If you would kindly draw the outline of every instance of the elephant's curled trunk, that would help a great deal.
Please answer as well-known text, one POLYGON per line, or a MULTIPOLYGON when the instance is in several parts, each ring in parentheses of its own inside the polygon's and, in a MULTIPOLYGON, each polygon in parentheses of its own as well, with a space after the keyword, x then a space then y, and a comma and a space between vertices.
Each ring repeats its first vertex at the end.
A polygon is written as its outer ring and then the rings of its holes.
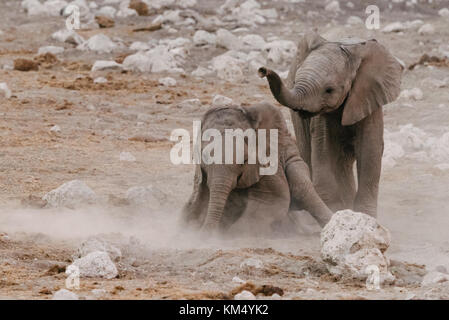
POLYGON ((305 98, 304 94, 299 90, 292 89, 288 89, 279 76, 276 72, 265 67, 261 67, 258 71, 259 76, 262 78, 266 77, 269 83, 270 89, 273 95, 278 102, 283 105, 291 109, 299 112, 302 117, 307 118, 313 116, 314 114, 305 110, 304 102, 305 98))

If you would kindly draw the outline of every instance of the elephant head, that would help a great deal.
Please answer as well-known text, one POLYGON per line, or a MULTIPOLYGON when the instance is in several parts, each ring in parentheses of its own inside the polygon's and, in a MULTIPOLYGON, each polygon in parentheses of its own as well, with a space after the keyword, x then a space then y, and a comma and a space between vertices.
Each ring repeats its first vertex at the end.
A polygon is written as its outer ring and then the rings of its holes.
MULTIPOLYGON (((209 191, 209 201, 207 211, 202 228, 206 230, 216 229, 218 227, 224 212, 227 200, 233 189, 238 188, 247 188, 255 184, 260 180, 259 165, 258 160, 255 164, 248 161, 250 149, 248 146, 248 139, 244 138, 244 159, 243 163, 238 163, 235 158, 235 147, 233 150, 234 154, 234 160, 232 164, 225 164, 225 152, 227 152, 225 145, 225 129, 240 129, 244 132, 248 129, 252 129, 256 130, 263 128, 268 128, 272 125, 273 119, 273 113, 266 112, 266 108, 265 104, 261 104, 248 107, 239 107, 235 106, 225 107, 219 107, 211 109, 204 115, 202 122, 202 131, 209 129, 217 129, 222 135, 222 164, 206 164, 203 157, 202 165, 198 165, 195 177, 195 184, 207 183, 209 191)), ((203 142, 203 147, 202 154, 207 146, 203 142)))
POLYGON ((330 42, 313 32, 304 36, 298 46, 296 58, 290 70, 286 86, 274 71, 263 67, 258 70, 260 77, 267 77, 272 94, 280 104, 299 112, 301 116, 305 117, 334 111, 343 106, 341 123, 345 126, 352 125, 363 119, 382 106, 396 99, 400 91, 400 81, 403 68, 395 57, 390 54, 386 49, 375 40, 330 42))

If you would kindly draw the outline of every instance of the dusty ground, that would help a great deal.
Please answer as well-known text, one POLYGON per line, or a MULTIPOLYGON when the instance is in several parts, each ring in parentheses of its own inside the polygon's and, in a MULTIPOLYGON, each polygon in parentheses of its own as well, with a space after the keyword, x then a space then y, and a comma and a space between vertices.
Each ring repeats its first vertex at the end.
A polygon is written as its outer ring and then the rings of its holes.
MULTIPOLYGON (((283 289, 285 299, 372 299, 449 298, 449 282, 423 288, 419 284, 424 273, 438 266, 449 268, 449 213, 447 207, 449 195, 449 172, 436 169, 433 163, 403 157, 394 168, 383 171, 379 204, 379 221, 391 231, 393 239, 388 255, 392 260, 392 271, 397 277, 396 282, 377 291, 368 291, 363 283, 339 281, 329 275, 319 257, 319 234, 301 235, 286 239, 224 239, 205 244, 191 236, 179 234, 175 223, 179 210, 191 193, 193 166, 175 166, 169 161, 170 133, 174 128, 191 129, 193 119, 198 119, 207 108, 215 94, 225 95, 240 103, 264 101, 275 103, 265 82, 252 75, 241 83, 229 83, 210 77, 202 79, 191 76, 190 71, 226 50, 218 48, 193 48, 185 67, 186 75, 169 74, 179 82, 173 89, 158 85, 158 79, 167 75, 113 71, 92 73, 90 69, 95 60, 109 60, 131 51, 124 49, 106 55, 80 51, 69 44, 62 44, 66 49, 56 64, 35 71, 23 72, 0 67, 0 82, 6 82, 14 95, 10 99, 0 98, 0 298, 47 299, 65 283, 64 268, 71 262, 79 244, 89 236, 103 236, 122 250, 122 260, 117 263, 119 277, 115 279, 81 279, 81 288, 75 292, 82 298, 93 298, 92 289, 104 289, 101 299, 119 299, 232 298, 232 290, 240 285, 231 280, 236 276, 258 285, 272 285, 283 289), (30 195, 39 197, 73 178, 85 181, 102 199, 97 206, 78 210, 33 208, 40 204, 28 199, 30 195), (120 204, 128 187, 155 185, 169 196, 161 210, 142 210, 120 204), (181 110, 176 104, 188 98, 199 98, 204 106, 194 111, 181 110), (263 268, 241 268, 240 263, 249 256, 263 261, 263 268), (138 159, 134 162, 118 161, 121 151, 129 151, 138 159), (100 76, 108 78, 107 84, 94 84, 92 79, 100 76), (49 132, 53 125, 60 125, 61 133, 49 132)), ((354 0, 351 10, 342 4, 343 13, 324 12, 324 1, 308 1, 304 3, 266 2, 264 8, 276 7, 283 18, 276 23, 264 25, 246 32, 295 40, 304 29, 315 28, 329 40, 352 36, 378 39, 408 66, 418 60, 423 53, 435 54, 439 46, 449 44, 449 19, 437 15, 438 10, 448 5, 447 1, 419 1, 413 8, 400 3, 387 10, 387 1, 354 0), (365 6, 377 2, 381 11, 381 29, 390 22, 420 20, 434 24, 435 34, 421 35, 411 29, 401 33, 383 33, 379 30, 368 30, 361 26, 345 26, 348 16, 365 17, 365 6), (310 9, 320 14, 312 19, 306 15, 310 9)), ((446 132, 449 119, 449 86, 438 88, 422 82, 426 78, 444 79, 449 76, 449 67, 423 67, 404 73, 402 89, 420 87, 425 95, 421 101, 398 100, 385 108, 385 127, 392 131, 408 122, 437 137, 446 132)), ((49 38, 52 33, 65 27, 62 17, 28 17, 20 8, 20 1, 0 1, 0 66, 11 65, 15 58, 34 58, 40 46, 61 44, 49 38)), ((133 33, 131 29, 144 25, 154 18, 154 14, 149 17, 117 19, 114 28, 79 30, 85 38, 97 33, 120 37, 128 47, 132 42, 179 36, 191 38, 196 29, 181 29, 175 36, 163 30, 133 33)), ((219 1, 200 1, 194 8, 207 17, 212 16, 219 1)), ((280 71, 287 70, 286 65, 275 66, 280 71)))

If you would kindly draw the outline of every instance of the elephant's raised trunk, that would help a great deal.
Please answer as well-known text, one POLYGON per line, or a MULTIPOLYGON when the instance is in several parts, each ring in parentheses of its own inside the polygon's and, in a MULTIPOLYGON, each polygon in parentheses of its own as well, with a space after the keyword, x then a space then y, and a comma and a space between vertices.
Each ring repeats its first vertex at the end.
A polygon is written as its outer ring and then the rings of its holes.
POLYGON ((209 196, 210 194, 207 214, 202 228, 206 231, 211 231, 217 229, 221 220, 226 204, 228 198, 231 191, 234 186, 235 179, 232 177, 226 177, 214 177, 210 180, 211 182, 209 186, 210 191, 209 196))
POLYGON ((269 83, 270 88, 272 93, 277 101, 281 104, 291 109, 300 113, 301 117, 308 118, 313 116, 316 114, 306 110, 305 103, 305 91, 301 91, 300 89, 288 89, 282 81, 278 74, 272 70, 268 69, 264 67, 260 67, 258 71, 259 76, 262 78, 266 77, 269 83))

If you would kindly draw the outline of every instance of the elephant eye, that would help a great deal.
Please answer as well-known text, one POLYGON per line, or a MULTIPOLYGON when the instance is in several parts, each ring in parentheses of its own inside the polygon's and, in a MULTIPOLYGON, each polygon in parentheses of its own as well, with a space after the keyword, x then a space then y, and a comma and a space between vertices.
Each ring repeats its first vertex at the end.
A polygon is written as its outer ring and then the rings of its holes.
POLYGON ((327 87, 325 90, 325 91, 327 94, 331 94, 334 90, 335 89, 331 87, 327 87))

